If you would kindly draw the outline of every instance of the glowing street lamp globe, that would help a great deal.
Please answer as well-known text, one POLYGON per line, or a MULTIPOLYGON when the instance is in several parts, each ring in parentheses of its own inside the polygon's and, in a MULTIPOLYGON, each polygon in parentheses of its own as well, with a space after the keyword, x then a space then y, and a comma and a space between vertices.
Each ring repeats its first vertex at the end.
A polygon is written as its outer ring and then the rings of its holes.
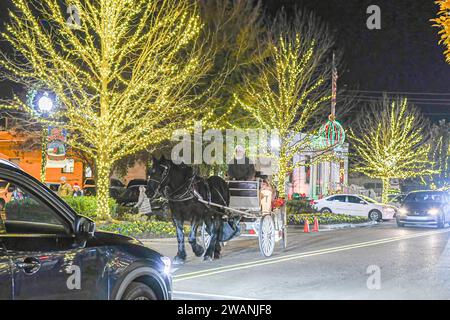
POLYGON ((46 114, 50 113, 53 108, 53 100, 49 97, 47 92, 46 92, 39 98, 38 103, 38 108, 41 113, 45 113, 46 114))

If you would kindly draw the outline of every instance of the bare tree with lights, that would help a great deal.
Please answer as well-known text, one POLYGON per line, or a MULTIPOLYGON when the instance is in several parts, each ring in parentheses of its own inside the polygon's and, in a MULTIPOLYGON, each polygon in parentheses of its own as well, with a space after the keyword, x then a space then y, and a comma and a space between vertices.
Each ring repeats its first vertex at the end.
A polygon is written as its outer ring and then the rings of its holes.
POLYGON ((383 184, 382 202, 387 204, 391 178, 403 179, 426 176, 435 172, 432 168, 433 163, 429 160, 428 156, 430 149, 426 127, 427 123, 415 107, 409 104, 406 98, 392 101, 385 97, 378 103, 372 104, 357 120, 350 132, 350 137, 355 153, 355 165, 353 169, 372 178, 381 179, 383 184))
POLYGON ((286 11, 280 11, 277 15, 261 47, 267 50, 267 56, 262 63, 256 64, 254 73, 245 76, 245 83, 235 95, 236 103, 235 107, 240 107, 248 112, 261 128, 268 130, 277 130, 279 135, 277 155, 272 154, 277 160, 278 168, 276 176, 277 190, 281 197, 285 197, 285 190, 287 175, 295 168, 291 161, 296 153, 313 152, 314 157, 311 163, 325 161, 325 157, 336 145, 317 146, 318 119, 324 120, 328 114, 327 109, 331 96, 331 77, 332 65, 331 60, 334 41, 326 25, 322 23, 311 13, 296 11, 294 18, 288 18, 286 11))
MULTIPOLYGON (((190 1, 162 0, 75 0, 68 1, 50 0, 42 1, 12 0, 14 8, 10 12, 10 22, 2 36, 14 49, 15 54, 10 56, 0 55, 0 66, 8 79, 29 87, 40 86, 55 94, 59 98, 60 107, 49 121, 53 125, 62 126, 71 134, 68 143, 94 160, 97 177, 97 190, 100 218, 110 219, 108 203, 110 170, 115 162, 129 155, 169 138, 174 129, 187 126, 190 119, 197 117, 201 106, 197 102, 201 95, 196 92, 196 88, 210 68, 209 56, 197 41, 202 27, 198 7, 190 1)), ((17 108, 33 114, 34 110, 22 99, 15 97, 10 101, 0 103, 3 108, 17 108)))

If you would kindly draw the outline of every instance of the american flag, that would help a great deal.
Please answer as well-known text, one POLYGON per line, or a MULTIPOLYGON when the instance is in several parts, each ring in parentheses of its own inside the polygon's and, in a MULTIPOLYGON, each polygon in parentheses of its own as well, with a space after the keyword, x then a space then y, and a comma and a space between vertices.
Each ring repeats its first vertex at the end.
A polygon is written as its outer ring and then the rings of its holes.
POLYGON ((337 92, 337 85, 338 75, 336 66, 335 61, 335 55, 333 52, 332 69, 332 90, 331 109, 331 113, 334 117, 335 113, 336 102, 337 92))

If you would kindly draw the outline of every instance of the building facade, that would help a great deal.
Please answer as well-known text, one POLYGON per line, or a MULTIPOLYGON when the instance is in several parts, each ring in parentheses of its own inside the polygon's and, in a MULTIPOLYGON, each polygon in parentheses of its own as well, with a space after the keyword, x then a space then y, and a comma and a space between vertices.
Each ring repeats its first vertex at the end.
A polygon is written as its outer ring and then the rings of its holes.
MULTIPOLYGON (((34 177, 40 180, 40 174, 42 159, 42 155, 40 147, 31 149, 23 148, 24 142, 25 144, 28 137, 8 131, 0 131, 0 158, 10 161, 18 165, 22 169, 34 177)), ((74 157, 72 157, 69 153, 66 158, 64 167, 46 167, 46 183, 58 185, 62 176, 66 177, 68 182, 72 185, 77 182, 81 187, 83 185, 85 168, 82 162, 74 157)))
POLYGON ((311 164, 311 154, 307 152, 295 155, 293 161, 294 164, 302 164, 295 168, 290 176, 288 188, 288 196, 294 193, 303 194, 308 198, 317 199, 332 194, 345 191, 348 184, 348 143, 342 145, 337 147, 332 151, 338 160, 335 162, 324 162, 311 164))

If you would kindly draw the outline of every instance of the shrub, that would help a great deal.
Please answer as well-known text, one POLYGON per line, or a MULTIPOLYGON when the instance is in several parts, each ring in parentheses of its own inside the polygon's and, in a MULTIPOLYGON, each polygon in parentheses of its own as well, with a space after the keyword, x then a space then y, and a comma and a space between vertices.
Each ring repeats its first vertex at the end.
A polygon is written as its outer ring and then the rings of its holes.
MULTIPOLYGON (((130 236, 138 238, 170 237, 174 237, 176 234, 176 230, 172 223, 164 221, 158 221, 152 218, 144 222, 140 216, 138 215, 132 219, 135 221, 123 221, 107 224, 99 225, 97 229, 101 230, 121 234, 126 236, 130 236)), ((184 229, 185 234, 188 234, 190 229, 189 226, 185 226, 184 229)))
POLYGON ((314 213, 315 211, 310 203, 310 201, 306 199, 301 199, 297 200, 291 200, 287 201, 286 206, 287 214, 311 213, 314 213))
MULTIPOLYGON (((77 213, 85 216, 95 220, 97 217, 97 211, 98 205, 96 196, 82 196, 80 197, 63 197, 63 200, 69 204, 77 213)), ((114 199, 110 198, 109 202, 109 206, 111 214, 114 218, 116 215, 117 204, 114 199)))
POLYGON ((289 225, 303 225, 307 219, 309 224, 313 224, 314 220, 314 217, 317 217, 319 224, 323 224, 325 225, 330 224, 353 223, 363 223, 368 221, 368 218, 363 216, 352 216, 343 214, 325 213, 313 213, 315 214, 307 213, 300 214, 288 214, 287 220, 289 225))

